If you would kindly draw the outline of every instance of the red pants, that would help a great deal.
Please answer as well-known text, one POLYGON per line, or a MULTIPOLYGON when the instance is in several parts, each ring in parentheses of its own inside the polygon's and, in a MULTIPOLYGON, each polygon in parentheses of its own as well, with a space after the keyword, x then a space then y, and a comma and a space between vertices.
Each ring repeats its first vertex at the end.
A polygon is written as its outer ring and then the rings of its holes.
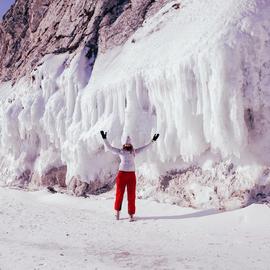
POLYGON ((115 207, 114 205, 115 210, 119 211, 121 210, 123 198, 126 186, 127 186, 128 211, 129 215, 131 215, 135 214, 135 209, 136 209, 135 205, 136 191, 136 177, 135 172, 129 172, 119 171, 116 180, 116 192, 115 207))

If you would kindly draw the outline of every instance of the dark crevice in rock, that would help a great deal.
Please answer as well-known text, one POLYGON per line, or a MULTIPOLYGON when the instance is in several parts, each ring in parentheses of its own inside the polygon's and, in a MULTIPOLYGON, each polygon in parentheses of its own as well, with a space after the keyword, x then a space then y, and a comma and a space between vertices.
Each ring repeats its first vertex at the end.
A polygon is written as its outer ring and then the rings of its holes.
POLYGON ((255 128, 254 125, 254 114, 252 109, 250 108, 249 108, 245 110, 244 117, 246 124, 248 128, 248 130, 251 130, 255 128))
POLYGON ((85 9, 84 8, 84 13, 90 21, 90 19, 91 19, 94 13, 94 10, 87 11, 89 10, 85 9))
POLYGON ((89 59, 91 59, 93 57, 95 58, 97 56, 98 52, 98 46, 95 44, 87 43, 86 46, 88 49, 88 50, 85 56, 89 59))
POLYGON ((107 11, 105 12, 104 16, 108 14, 112 15, 110 17, 109 25, 113 24, 117 19, 124 11, 126 8, 130 8, 131 6, 131 1, 129 0, 120 0, 119 2, 112 7, 107 11))
POLYGON ((142 12, 142 22, 145 20, 146 16, 147 13, 149 9, 156 1, 157 0, 150 0, 146 6, 145 7, 143 11, 142 12))
MULTIPOLYGON (((57 29, 60 23, 61 22, 56 22, 53 27, 55 29, 57 29)), ((47 27, 46 30, 48 29, 47 27)))
POLYGON ((37 45, 35 46, 28 51, 26 55, 27 56, 28 56, 39 46, 37 45))

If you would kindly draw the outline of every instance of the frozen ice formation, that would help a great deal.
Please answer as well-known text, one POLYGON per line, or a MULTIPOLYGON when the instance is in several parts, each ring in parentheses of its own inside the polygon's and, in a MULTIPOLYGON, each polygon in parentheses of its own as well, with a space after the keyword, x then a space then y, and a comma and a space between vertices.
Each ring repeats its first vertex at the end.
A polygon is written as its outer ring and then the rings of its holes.
MULTIPOLYGON (((270 8, 270 2, 265 0, 191 1, 180 1, 180 8, 173 8, 178 1, 170 2, 150 18, 123 44, 88 60, 84 49, 80 53, 53 55, 45 56, 40 66, 28 76, 23 78, 12 87, 8 82, 1 84, 1 107, 0 118, 1 160, 0 169, 2 182, 16 182, 24 172, 29 172, 22 181, 40 183, 40 178, 53 168, 66 168, 66 185, 75 179, 93 186, 98 182, 102 186, 112 181, 118 165, 118 159, 104 150, 99 130, 108 130, 108 139, 115 147, 120 147, 126 135, 130 135, 135 146, 139 146, 149 141, 153 133, 160 132, 160 137, 155 145, 145 153, 136 157, 137 174, 145 185, 158 187, 162 176, 173 170, 180 172, 185 168, 197 167, 202 171, 202 177, 196 179, 198 185, 205 172, 221 169, 219 164, 233 164, 235 171, 234 181, 239 181, 238 190, 252 188, 259 180, 263 171, 268 167, 270 156, 270 8)), ((210 184, 206 181, 208 186, 214 189, 214 183, 210 184)))

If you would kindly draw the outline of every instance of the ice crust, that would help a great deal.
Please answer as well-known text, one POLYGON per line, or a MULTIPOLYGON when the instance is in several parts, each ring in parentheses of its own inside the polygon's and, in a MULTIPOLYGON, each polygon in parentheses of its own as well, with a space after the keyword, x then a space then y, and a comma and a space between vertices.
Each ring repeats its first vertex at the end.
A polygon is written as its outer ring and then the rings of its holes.
MULTIPOLYGON (((126 135, 130 135, 136 147, 148 142, 154 133, 160 133, 160 138, 154 146, 136 159, 137 173, 148 179, 156 179, 166 171, 195 165, 204 168, 210 161, 211 165, 207 170, 213 169, 216 163, 230 160, 238 166, 266 167, 270 158, 269 132, 270 128, 270 98, 269 94, 270 78, 270 2, 261 0, 218 1, 214 0, 180 1, 180 9, 174 9, 171 2, 156 15, 144 22, 143 26, 122 46, 98 55, 96 59, 87 59, 85 49, 79 54, 48 55, 44 58, 42 64, 28 77, 23 78, 13 86, 8 83, 2 83, 0 87, 1 102, 0 121, 1 156, 0 170, 2 182, 12 182, 19 175, 28 169, 41 175, 51 168, 67 165, 67 184, 74 175, 85 182, 100 180, 106 182, 111 174, 117 172, 118 158, 105 151, 99 131, 104 130, 108 131, 108 139, 115 147, 121 147, 126 135)), ((254 184, 256 180, 253 174, 249 181, 254 184)))

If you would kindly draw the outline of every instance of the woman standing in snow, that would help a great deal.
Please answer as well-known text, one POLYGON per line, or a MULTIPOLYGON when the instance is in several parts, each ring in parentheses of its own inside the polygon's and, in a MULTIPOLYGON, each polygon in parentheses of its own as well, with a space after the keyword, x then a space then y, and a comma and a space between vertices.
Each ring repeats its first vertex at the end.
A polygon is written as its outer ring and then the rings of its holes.
POLYGON ((121 160, 118 174, 116 180, 116 196, 115 203, 114 207, 116 211, 116 219, 119 220, 122 203, 125 189, 127 185, 128 211, 130 217, 130 221, 134 221, 134 217, 136 206, 135 208, 136 188, 136 184, 135 165, 134 161, 135 155, 141 152, 149 147, 152 143, 158 139, 159 134, 155 134, 150 142, 144 146, 136 149, 133 148, 130 137, 128 136, 124 145, 122 149, 119 149, 111 146, 107 139, 107 132, 100 131, 102 137, 107 148, 114 154, 119 155, 121 160))

